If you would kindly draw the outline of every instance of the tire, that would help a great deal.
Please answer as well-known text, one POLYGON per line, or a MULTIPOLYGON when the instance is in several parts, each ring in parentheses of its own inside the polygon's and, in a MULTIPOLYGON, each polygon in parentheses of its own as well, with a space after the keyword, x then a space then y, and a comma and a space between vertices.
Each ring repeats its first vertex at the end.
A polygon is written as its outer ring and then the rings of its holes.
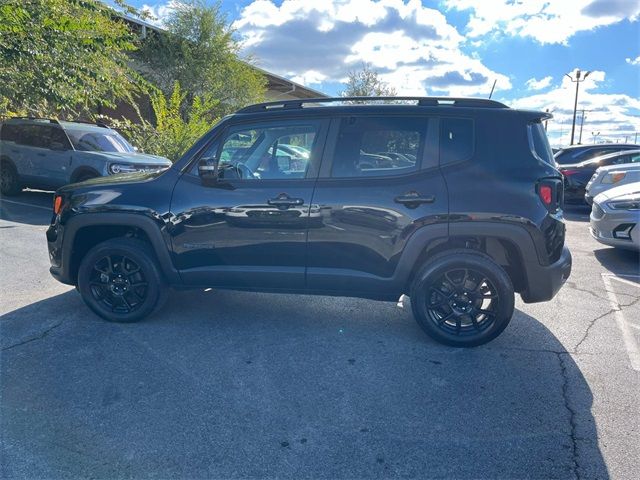
POLYGON ((12 196, 16 195, 20 193, 22 189, 17 172, 14 166, 8 163, 3 162, 0 168, 0 192, 4 195, 8 196, 12 196))
POLYGON ((96 245, 82 259, 78 273, 78 289, 84 301, 93 312, 108 321, 129 323, 138 321, 159 310, 166 298, 167 286, 153 253, 148 245, 140 240, 129 238, 115 238, 96 245))
POLYGON ((514 292, 512 283, 505 271, 488 256, 479 252, 460 249, 441 253, 428 260, 418 271, 411 285, 410 296, 414 317, 425 333, 438 342, 447 345, 457 347, 471 347, 484 344, 494 339, 506 328, 512 317, 514 309, 514 292))

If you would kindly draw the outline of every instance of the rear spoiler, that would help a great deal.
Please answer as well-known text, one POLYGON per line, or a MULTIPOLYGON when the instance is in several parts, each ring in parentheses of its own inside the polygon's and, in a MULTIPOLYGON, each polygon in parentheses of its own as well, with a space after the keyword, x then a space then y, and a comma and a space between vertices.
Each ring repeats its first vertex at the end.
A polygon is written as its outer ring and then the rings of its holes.
POLYGON ((549 112, 534 111, 526 110, 519 110, 518 112, 523 115, 527 119, 529 123, 535 123, 545 121, 553 118, 553 115, 549 112))

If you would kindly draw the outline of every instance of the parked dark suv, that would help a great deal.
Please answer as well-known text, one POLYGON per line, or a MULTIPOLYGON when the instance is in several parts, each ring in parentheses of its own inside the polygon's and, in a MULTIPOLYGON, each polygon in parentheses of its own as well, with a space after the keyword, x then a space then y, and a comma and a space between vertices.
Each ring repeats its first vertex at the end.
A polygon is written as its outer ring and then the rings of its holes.
POLYGON ((565 227, 561 216, 562 184, 541 122, 548 114, 512 109, 491 100, 401 97, 402 105, 376 99, 326 99, 286 101, 250 106, 222 120, 167 171, 93 180, 59 189, 54 198, 54 214, 47 235, 53 275, 62 282, 76 286, 89 308, 109 321, 133 322, 160 308, 168 286, 344 296, 396 301, 402 294, 409 295, 415 318, 428 335, 440 342, 457 346, 475 346, 499 336, 514 314, 514 290, 528 303, 551 300, 571 272, 571 255, 564 245, 565 227), (287 145, 307 154, 294 158, 278 146, 287 145))

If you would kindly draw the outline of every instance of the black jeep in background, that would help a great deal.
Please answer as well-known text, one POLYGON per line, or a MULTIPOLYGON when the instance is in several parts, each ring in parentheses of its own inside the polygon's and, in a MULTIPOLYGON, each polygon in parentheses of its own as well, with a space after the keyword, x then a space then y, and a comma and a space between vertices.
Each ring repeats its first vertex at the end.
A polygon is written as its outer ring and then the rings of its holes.
POLYGON ((77 287, 87 305, 104 319, 132 323, 159 309, 169 286, 346 296, 395 301, 403 294, 409 295, 415 318, 427 334, 441 343, 457 346, 484 344, 502 333, 513 315, 515 291, 528 303, 551 300, 571 272, 571 256, 564 244, 565 228, 562 217, 563 184, 541 123, 548 114, 511 109, 492 100, 403 97, 382 101, 378 98, 296 100, 253 105, 221 121, 167 171, 92 180, 59 189, 54 198, 54 214, 47 235, 53 275, 60 281, 77 287))

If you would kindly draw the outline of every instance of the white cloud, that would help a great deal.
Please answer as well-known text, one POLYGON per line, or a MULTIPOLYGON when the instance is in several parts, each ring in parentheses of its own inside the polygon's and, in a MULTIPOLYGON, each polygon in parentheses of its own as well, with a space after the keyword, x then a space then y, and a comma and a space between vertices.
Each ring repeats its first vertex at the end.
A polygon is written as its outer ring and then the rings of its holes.
POLYGON ((541 90, 546 88, 550 86, 552 81, 552 76, 547 76, 539 80, 532 78, 526 81, 525 84, 529 90, 541 90))
MULTIPOLYGON (((601 132, 597 140, 624 141, 626 136, 629 141, 633 141, 635 132, 640 131, 640 99, 624 94, 609 94, 600 92, 600 86, 605 82, 606 74, 602 71, 593 71, 589 76, 580 86, 578 102, 578 111, 576 121, 575 142, 579 142, 579 135, 581 119, 581 110, 585 108, 585 118, 583 126, 582 143, 590 143, 592 139, 592 132, 601 132)), ((548 134, 553 145, 569 145, 573 114, 575 86, 568 77, 564 77, 560 85, 544 93, 538 93, 507 102, 511 107, 544 111, 548 109, 555 116, 548 124, 548 134)))
POLYGON ((144 4, 140 8, 140 10, 150 15, 150 17, 144 20, 156 26, 162 27, 169 15, 178 7, 179 1, 177 0, 170 0, 164 3, 157 3, 152 5, 144 4))
POLYGON ((634 59, 630 58, 627 58, 625 59, 626 63, 633 65, 640 65, 640 56, 639 56, 634 59))
POLYGON ((470 11, 471 16, 467 25, 468 35, 473 38, 491 34, 503 34, 513 36, 530 37, 543 44, 566 44, 568 39, 578 32, 592 30, 599 27, 613 24, 625 20, 636 21, 640 16, 640 3, 636 0, 528 0, 524 1, 504 0, 445 0, 446 8, 462 11, 470 11))
POLYGON ((419 0, 327 0, 320 2, 313 0, 284 0, 279 6, 269 0, 256 0, 243 9, 234 24, 243 42, 244 52, 253 56, 266 69, 287 77, 312 83, 329 82, 333 83, 344 82, 349 71, 360 68, 365 62, 379 72, 382 79, 392 85, 399 94, 468 95, 487 96, 495 79, 497 91, 512 88, 508 76, 488 69, 476 55, 463 53, 459 47, 465 40, 440 11, 423 6, 419 0))

